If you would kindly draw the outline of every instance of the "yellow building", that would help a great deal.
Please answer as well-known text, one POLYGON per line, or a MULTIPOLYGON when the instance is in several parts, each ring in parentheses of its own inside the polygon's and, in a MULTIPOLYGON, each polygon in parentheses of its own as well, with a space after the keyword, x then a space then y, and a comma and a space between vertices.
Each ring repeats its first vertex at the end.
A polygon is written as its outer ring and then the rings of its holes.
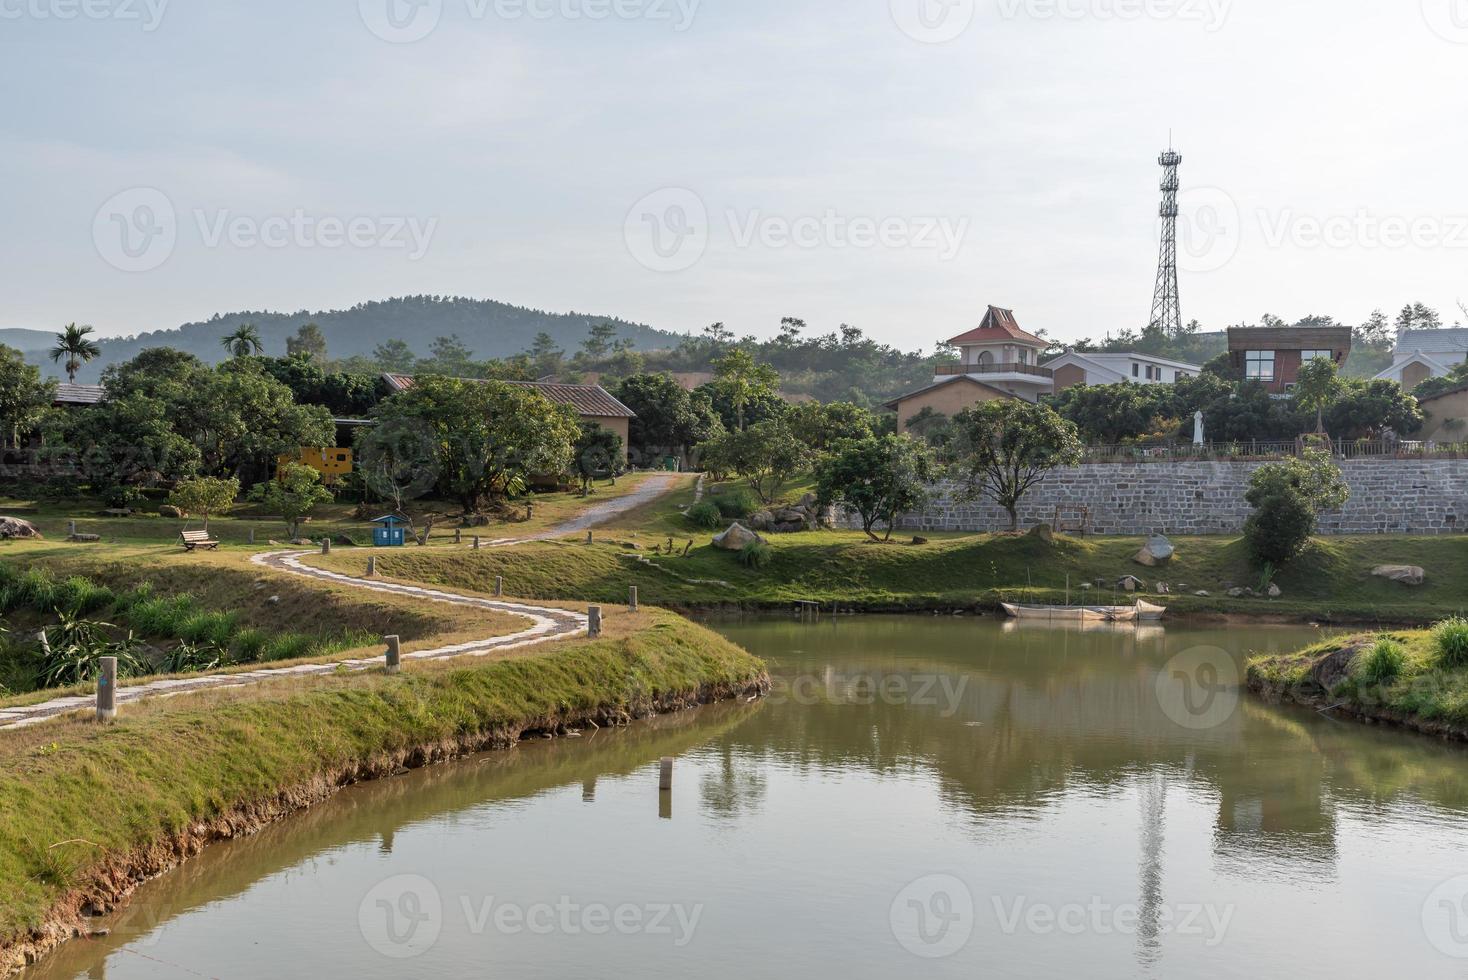
POLYGON ((320 472, 326 485, 333 485, 353 470, 353 450, 346 448, 322 448, 302 447, 297 455, 283 455, 278 457, 277 462, 278 467, 277 474, 288 464, 306 465, 320 472))

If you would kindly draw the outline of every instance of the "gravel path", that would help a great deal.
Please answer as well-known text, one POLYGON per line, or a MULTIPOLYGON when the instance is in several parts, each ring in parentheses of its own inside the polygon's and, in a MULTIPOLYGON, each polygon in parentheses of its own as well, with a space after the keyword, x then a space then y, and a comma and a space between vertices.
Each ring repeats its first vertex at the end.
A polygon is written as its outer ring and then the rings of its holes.
POLYGON ((632 492, 623 496, 590 506, 577 517, 543 531, 521 537, 504 538, 487 542, 486 546, 491 548, 511 546, 528 542, 550 540, 593 528, 650 502, 670 492, 679 486, 678 474, 657 474, 651 476, 632 492))
MULTIPOLYGON (((516 633, 425 651, 403 654, 404 662, 486 655, 500 651, 535 645, 586 631, 588 616, 562 609, 487 599, 409 585, 362 579, 305 565, 300 559, 315 552, 283 551, 253 556, 252 564, 337 584, 378 592, 417 597, 425 601, 475 607, 515 615, 530 620, 531 626, 516 633)), ((273 679, 333 674, 340 670, 363 671, 383 665, 381 657, 300 666, 159 680, 143 685, 118 688, 117 697, 119 708, 144 698, 175 696, 201 690, 249 686, 273 679)), ((93 695, 60 698, 31 706, 0 710, 0 730, 24 727, 94 705, 93 695)))

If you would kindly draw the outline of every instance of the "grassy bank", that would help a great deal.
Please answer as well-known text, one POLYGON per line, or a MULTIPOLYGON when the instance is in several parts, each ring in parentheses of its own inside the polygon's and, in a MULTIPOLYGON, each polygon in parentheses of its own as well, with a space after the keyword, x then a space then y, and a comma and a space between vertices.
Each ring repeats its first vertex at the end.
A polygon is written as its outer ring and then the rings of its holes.
POLYGON ((179 862, 212 840, 239 834, 319 800, 341 785, 476 751, 510 746, 525 735, 591 724, 604 725, 738 693, 765 682, 760 662, 715 634, 667 612, 612 615, 602 640, 563 640, 530 657, 461 666, 449 662, 418 665, 400 677, 365 675, 335 677, 302 684, 289 681, 131 706, 114 727, 67 720, 7 734, 0 742, 0 940, 11 968, 72 935, 85 908, 107 909, 124 899, 138 882, 179 862))
MULTIPOLYGON (((1284 594, 1278 599, 1227 597, 1229 588, 1261 586, 1241 539, 1221 537, 1177 538, 1178 555, 1167 569, 1146 569, 1131 560, 1144 542, 1141 538, 1057 538, 1052 545, 1025 535, 943 535, 925 545, 869 543, 860 533, 828 531, 768 536, 773 552, 769 565, 757 570, 742 566, 734 555, 711 547, 709 532, 683 531, 673 539, 680 556, 653 555, 651 548, 666 545, 665 520, 597 531, 597 543, 551 542, 478 552, 410 548, 379 554, 379 569, 396 578, 480 590, 492 590, 495 577, 504 576, 510 595, 538 599, 580 598, 607 603, 625 602, 628 586, 636 585, 645 601, 684 609, 736 604, 748 608, 785 608, 798 599, 868 610, 995 609, 1000 601, 1052 603, 1071 602, 1130 601, 1114 584, 1125 575, 1137 575, 1146 581, 1146 594, 1179 614, 1244 614, 1342 622, 1420 623, 1453 615, 1468 606, 1468 550, 1458 538, 1356 537, 1320 539, 1301 560, 1282 570, 1274 580, 1284 594), (1416 589, 1370 576, 1371 569, 1383 563, 1420 565, 1428 570, 1428 583, 1416 589), (1156 583, 1168 582, 1176 594, 1157 596, 1156 583), (690 538, 697 545, 686 559, 680 552, 690 538), (1082 582, 1100 583, 1087 592, 1082 582)), ((344 553, 309 561, 360 575, 366 557, 344 553)))
POLYGON ((1453 619, 1430 629, 1340 636, 1289 654, 1256 658, 1249 663, 1246 682, 1252 691, 1273 700, 1324 708, 1368 722, 1397 725, 1425 733, 1468 741, 1468 622, 1453 619))

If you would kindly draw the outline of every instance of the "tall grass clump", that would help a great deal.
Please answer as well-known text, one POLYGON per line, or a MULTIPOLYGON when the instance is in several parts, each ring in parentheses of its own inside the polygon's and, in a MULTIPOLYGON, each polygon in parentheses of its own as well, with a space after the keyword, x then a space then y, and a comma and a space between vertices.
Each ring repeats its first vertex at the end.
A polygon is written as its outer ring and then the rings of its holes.
POLYGON ((231 612, 212 612, 196 611, 184 618, 175 634, 178 638, 193 644, 205 644, 223 649, 228 647, 238 622, 238 614, 231 612))
POLYGON ((156 637, 180 637, 183 624, 196 613, 195 599, 190 595, 183 594, 172 598, 148 598, 137 603, 128 610, 128 620, 133 629, 142 635, 156 637))
POLYGON ((738 559, 744 566, 753 570, 759 570, 769 564, 773 557, 773 549, 765 542, 756 540, 750 542, 743 547, 738 554, 738 559))
POLYGON ((232 659, 240 663, 252 663, 261 660, 265 649, 268 643, 268 638, 263 632, 257 629, 245 629, 235 635, 231 648, 232 659))
POLYGON ((36 611, 49 612, 57 606, 57 584, 49 571, 42 568, 31 568, 20 574, 8 589, 13 601, 11 608, 28 608, 36 611))
POLYGON ((1441 667, 1456 668, 1468 667, 1468 619, 1456 617, 1437 624, 1432 631, 1436 663, 1441 667))
POLYGON ((733 520, 739 520, 747 517, 758 509, 759 505, 752 491, 742 486, 728 489, 721 494, 711 499, 720 512, 723 518, 733 520))
POLYGON ((119 595, 116 601, 116 608, 119 612, 126 613, 130 612, 133 608, 142 603, 153 599, 155 595, 154 588, 150 582, 143 582, 134 588, 119 595))
POLYGON ((1407 658, 1404 648, 1398 642, 1386 637, 1380 637, 1369 652, 1362 658, 1357 670, 1359 680, 1368 684, 1387 684, 1395 681, 1402 675, 1407 658))
POLYGON ((81 576, 73 576, 66 579, 55 588, 54 596, 56 607, 74 614, 86 615, 113 605, 116 600, 115 595, 111 589, 81 576))
POLYGON ((316 638, 303 634, 286 634, 269 640, 261 651, 260 660, 266 662, 275 662, 310 658, 316 646, 316 638))
POLYGON ((691 507, 686 513, 686 518, 691 525, 699 529, 710 530, 718 529, 723 525, 724 517, 719 507, 708 501, 703 501, 691 507))

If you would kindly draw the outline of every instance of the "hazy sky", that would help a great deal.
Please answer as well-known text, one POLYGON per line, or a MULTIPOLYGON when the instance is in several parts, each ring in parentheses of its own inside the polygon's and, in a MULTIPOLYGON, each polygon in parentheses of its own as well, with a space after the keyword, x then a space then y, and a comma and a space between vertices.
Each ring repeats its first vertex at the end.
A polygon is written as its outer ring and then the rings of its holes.
POLYGON ((973 326, 987 303, 1015 308, 1022 325, 1069 339, 1143 325, 1149 313, 1156 259, 1158 165, 1170 127, 1184 156, 1183 315, 1215 328, 1262 314, 1329 313, 1349 322, 1420 299, 1456 317, 1468 283, 1468 0, 294 0, 0 0, 0 172, 6 232, 0 248, 0 326, 51 329, 75 319, 110 335, 169 327, 232 309, 326 309, 408 293, 466 294, 547 309, 612 314, 684 331, 721 319, 741 333, 771 334, 786 314, 826 331, 845 321, 910 350, 973 326))

